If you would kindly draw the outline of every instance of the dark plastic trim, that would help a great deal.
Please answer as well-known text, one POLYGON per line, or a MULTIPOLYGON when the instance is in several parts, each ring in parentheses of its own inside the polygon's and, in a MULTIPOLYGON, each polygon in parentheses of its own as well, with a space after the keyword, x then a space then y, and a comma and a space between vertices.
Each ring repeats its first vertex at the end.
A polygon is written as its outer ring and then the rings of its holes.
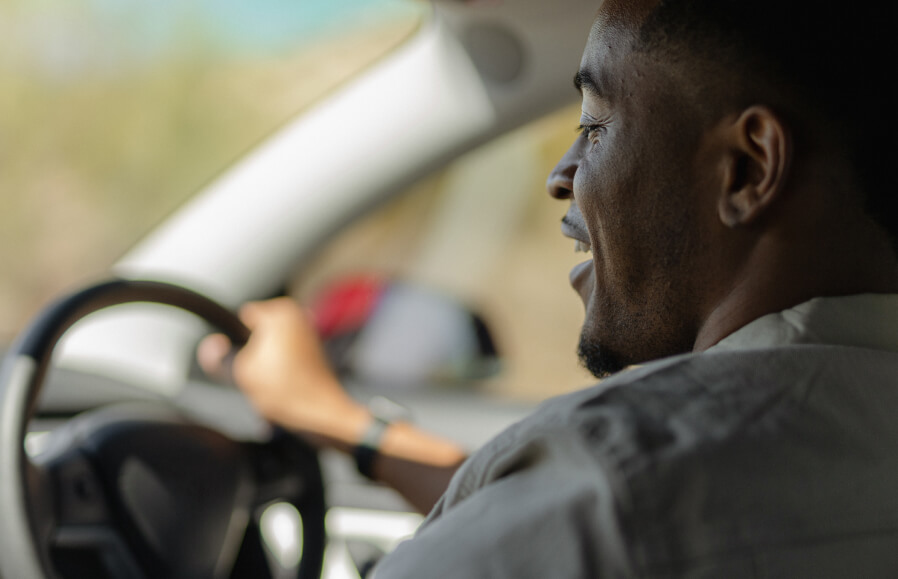
POLYGON ((113 279, 86 288, 64 297, 44 309, 19 337, 7 352, 0 367, 0 415, 4 418, 0 427, 0 475, 4 488, 0 494, 0 506, 4 507, 5 544, 16 551, 13 557, 4 557, 0 567, 0 575, 5 579, 25 579, 54 576, 46 566, 45 558, 35 552, 33 546, 39 544, 24 495, 27 486, 24 473, 28 463, 24 450, 24 438, 27 425, 34 413, 36 404, 54 348, 60 337, 77 321, 95 311, 119 304, 143 302, 174 306, 190 311, 224 332, 237 347, 245 344, 250 332, 232 312, 208 298, 185 288, 160 282, 136 280, 113 279))

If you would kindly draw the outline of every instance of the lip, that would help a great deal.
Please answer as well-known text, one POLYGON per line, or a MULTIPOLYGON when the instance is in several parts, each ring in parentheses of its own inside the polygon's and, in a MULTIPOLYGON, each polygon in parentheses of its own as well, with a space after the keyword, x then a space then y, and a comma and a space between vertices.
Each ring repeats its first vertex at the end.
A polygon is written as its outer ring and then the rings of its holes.
MULTIPOLYGON (((590 237, 584 226, 579 210, 573 203, 571 207, 562 220, 561 229, 561 233, 566 237, 581 242, 590 243, 590 237)), ((589 287, 588 281, 593 268, 593 262, 591 258, 578 264, 570 271, 569 278, 571 286, 586 300, 589 287)))
POLYGON ((589 275, 593 264, 592 260, 590 259, 575 265, 570 272, 570 283, 578 292, 582 286, 583 287, 585 281, 589 275))
MULTIPOLYGON (((561 222, 561 232, 564 236, 577 241, 591 245, 591 240, 578 206, 573 202, 561 222)), ((590 258, 574 266, 569 275, 570 284, 580 295, 586 304, 593 287, 592 276, 594 269, 592 252, 590 258)))
POLYGON ((571 218, 570 212, 562 219, 561 232, 565 237, 584 242, 589 243, 590 239, 588 233, 577 220, 571 218))

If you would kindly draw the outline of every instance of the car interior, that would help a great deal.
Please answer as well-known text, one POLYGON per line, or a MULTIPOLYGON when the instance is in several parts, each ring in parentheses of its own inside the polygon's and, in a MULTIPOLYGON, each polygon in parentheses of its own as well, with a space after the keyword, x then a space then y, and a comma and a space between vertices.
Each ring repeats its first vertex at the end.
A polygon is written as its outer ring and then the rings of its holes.
POLYGON ((314 450, 298 438, 262 421, 233 385, 214 381, 200 371, 194 358, 197 342, 212 330, 225 332, 238 345, 248 333, 234 313, 243 302, 290 294, 313 309, 330 358, 350 393, 473 448, 525 414, 540 400, 590 381, 573 354, 583 308, 573 295, 555 299, 577 257, 557 229, 564 210, 545 195, 544 178, 574 136, 577 95, 571 83, 596 7, 592 1, 411 1, 422 16, 403 41, 331 89, 201 188, 103 271, 61 293, 21 328, 6 348, 0 380, 0 578, 105 577, 362 577, 424 519, 394 492, 359 475, 345 456, 314 450))

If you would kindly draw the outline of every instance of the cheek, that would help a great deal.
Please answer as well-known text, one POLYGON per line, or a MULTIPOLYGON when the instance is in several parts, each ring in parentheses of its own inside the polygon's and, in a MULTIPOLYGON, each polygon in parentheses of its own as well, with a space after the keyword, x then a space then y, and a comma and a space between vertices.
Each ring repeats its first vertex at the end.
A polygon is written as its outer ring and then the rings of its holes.
POLYGON ((576 201, 586 221, 590 234, 596 255, 618 251, 620 246, 626 246, 629 232, 637 225, 633 222, 640 220, 639 174, 623 148, 612 147, 610 142, 606 141, 601 149, 594 148, 589 157, 582 162, 576 177, 580 181, 575 185, 576 201))
POLYGON ((595 171, 590 167, 581 167, 576 175, 580 182, 579 187, 575 186, 576 195, 575 200, 583 216, 593 249, 594 258, 600 256, 609 242, 605 235, 607 227, 606 222, 609 214, 608 199, 608 184, 602 179, 603 174, 595 171))

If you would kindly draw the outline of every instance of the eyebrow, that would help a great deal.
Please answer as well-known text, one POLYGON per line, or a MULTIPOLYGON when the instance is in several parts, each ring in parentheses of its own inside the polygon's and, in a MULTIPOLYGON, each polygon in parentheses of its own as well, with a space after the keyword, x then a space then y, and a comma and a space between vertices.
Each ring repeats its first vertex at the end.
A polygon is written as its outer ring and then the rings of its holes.
POLYGON ((590 73, 584 70, 580 70, 574 75, 573 82, 574 86, 577 91, 582 93, 585 88, 592 92, 598 92, 596 89, 596 83, 590 74, 590 73))
POLYGON ((598 81, 586 70, 579 70, 574 76, 573 83, 576 90, 582 94, 584 90, 593 94, 601 98, 606 98, 604 91, 602 90, 598 81))

